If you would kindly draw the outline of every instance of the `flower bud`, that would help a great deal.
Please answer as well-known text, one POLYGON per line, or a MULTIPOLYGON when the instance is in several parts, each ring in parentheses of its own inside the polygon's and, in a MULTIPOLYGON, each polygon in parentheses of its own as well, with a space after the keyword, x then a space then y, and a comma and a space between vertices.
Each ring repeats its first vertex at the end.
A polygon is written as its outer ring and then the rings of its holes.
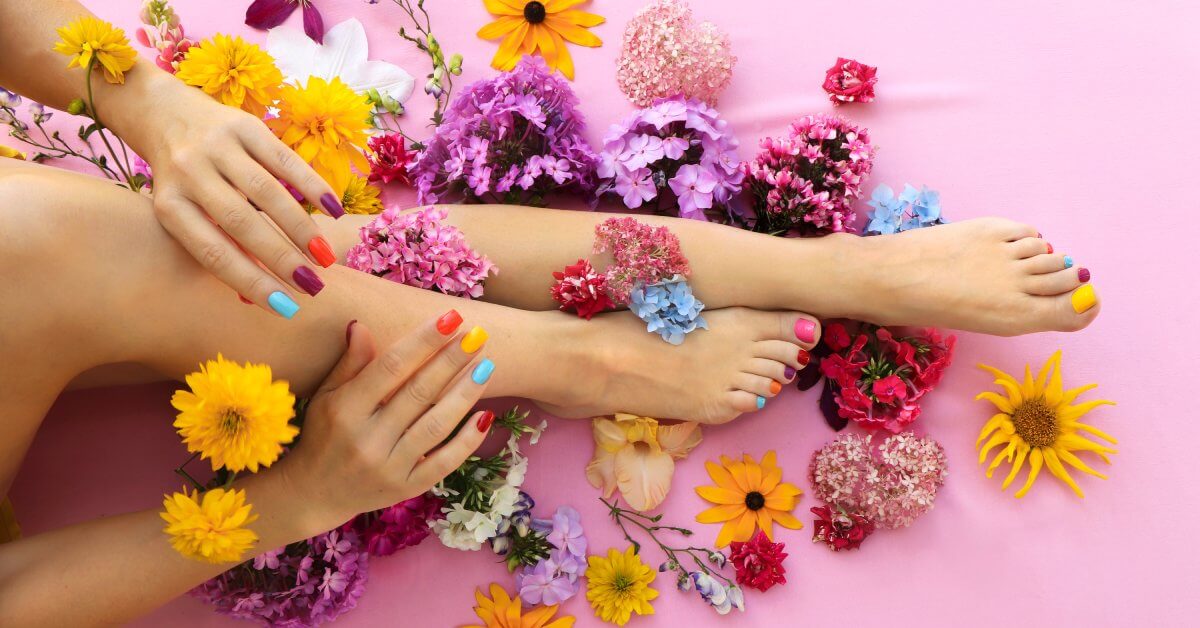
POLYGON ((456 53, 451 56, 449 66, 449 70, 452 74, 457 75, 461 74, 461 67, 463 59, 462 54, 456 53))
POLYGON ((81 115, 87 111, 86 103, 80 98, 71 100, 67 107, 67 112, 73 115, 81 115))

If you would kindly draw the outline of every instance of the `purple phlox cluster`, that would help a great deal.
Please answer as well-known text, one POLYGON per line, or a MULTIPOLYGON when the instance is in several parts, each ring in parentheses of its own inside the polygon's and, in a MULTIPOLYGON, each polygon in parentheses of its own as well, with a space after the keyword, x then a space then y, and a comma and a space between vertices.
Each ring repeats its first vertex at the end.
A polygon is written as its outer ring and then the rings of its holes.
POLYGON ((517 573, 516 580, 520 597, 528 605, 553 605, 562 603, 579 592, 580 580, 587 568, 587 542, 578 512, 570 506, 560 506, 550 519, 533 519, 531 528, 545 536, 553 548, 548 557, 541 559, 535 565, 522 567, 517 573))
POLYGON ((472 202, 497 202, 541 205, 549 192, 566 187, 590 194, 595 186, 596 155, 583 136, 584 120, 577 108, 579 101, 566 80, 550 72, 540 57, 526 56, 513 70, 472 83, 455 99, 433 137, 417 156, 410 169, 420 203, 428 204, 460 198, 472 202))
POLYGON ((376 216, 360 230, 360 242, 347 253, 347 266, 399 283, 456 296, 476 298, 484 294, 483 282, 489 274, 497 271, 493 264, 484 256, 471 249, 462 233, 454 226, 443 224, 446 214, 444 210, 432 207, 406 213, 392 206, 376 216))
POLYGON ((363 541, 369 554, 373 556, 389 556, 402 549, 420 544, 430 533, 428 521, 441 518, 442 500, 428 493, 424 493, 381 510, 360 514, 342 527, 355 531, 363 541))
POLYGON ((658 211, 674 210, 680 217, 707 220, 710 214, 724 222, 728 220, 730 200, 741 191, 744 175, 736 155, 737 142, 716 110, 699 100, 677 96, 656 100, 652 106, 632 112, 622 123, 611 127, 599 156, 597 195, 612 194, 619 196, 627 208, 634 209, 649 204, 658 211))
POLYGON ((705 305, 694 296, 689 284, 679 275, 671 280, 650 285, 637 285, 630 296, 629 309, 642 320, 647 323, 647 332, 658 333, 664 340, 673 345, 681 345, 686 335, 698 328, 708 329, 707 323, 700 314, 705 305))
POLYGON ((882 184, 876 187, 868 203, 873 209, 868 215, 869 222, 864 230, 864 235, 886 235, 944 223, 940 202, 940 193, 923 185, 920 191, 906 182, 904 190, 896 197, 891 187, 882 184))

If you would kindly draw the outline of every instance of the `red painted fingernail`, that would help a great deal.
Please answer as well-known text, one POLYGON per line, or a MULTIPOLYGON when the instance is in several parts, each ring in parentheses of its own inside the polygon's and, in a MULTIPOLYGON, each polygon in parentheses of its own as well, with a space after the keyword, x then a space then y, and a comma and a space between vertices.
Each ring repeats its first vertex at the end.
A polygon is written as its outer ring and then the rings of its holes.
POLYGON ((1054 251, 1052 244, 1048 243, 1047 244, 1047 253, 1051 255, 1054 251))
POLYGON ((456 310, 452 309, 439 317, 436 322, 436 327, 439 333, 445 336, 452 334, 460 325, 463 321, 462 316, 456 310))
POLYGON ((330 216, 336 219, 345 215, 345 211, 335 196, 331 193, 325 193, 320 200, 322 205, 330 216))
POLYGON ((811 359, 810 353, 804 349, 800 349, 798 353, 797 360, 801 368, 806 367, 810 363, 811 359))
POLYGON ((477 427, 480 432, 487 432, 490 428, 494 420, 495 416, 493 412, 487 409, 479 418, 477 422, 477 427))
POLYGON ((357 318, 349 322, 346 329, 346 340, 347 344, 349 344, 352 336, 352 332, 353 328, 357 322, 357 318))
POLYGON ((316 261, 323 267, 327 268, 333 265, 337 259, 328 241, 323 236, 316 236, 309 241, 308 248, 316 261))
POLYGON ((255 303, 239 293, 238 296, 241 302, 242 302, 249 305, 253 305, 255 303))
POLYGON ((1090 280, 1091 276, 1090 271, 1086 268, 1079 268, 1077 272, 1078 278, 1081 283, 1086 283, 1090 280))

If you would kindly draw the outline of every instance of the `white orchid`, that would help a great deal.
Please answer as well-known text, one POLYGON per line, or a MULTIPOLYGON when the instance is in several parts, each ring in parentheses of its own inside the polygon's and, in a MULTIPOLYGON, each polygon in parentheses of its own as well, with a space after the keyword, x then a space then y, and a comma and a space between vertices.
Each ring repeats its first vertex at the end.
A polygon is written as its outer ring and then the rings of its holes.
POLYGON ((415 82, 413 77, 405 70, 388 62, 368 59, 368 44, 364 27, 358 20, 351 18, 326 31, 323 44, 316 43, 301 31, 283 27, 272 28, 267 34, 267 48, 286 80, 305 83, 310 75, 330 80, 336 77, 356 92, 363 93, 373 89, 398 102, 403 102, 411 96, 415 82))

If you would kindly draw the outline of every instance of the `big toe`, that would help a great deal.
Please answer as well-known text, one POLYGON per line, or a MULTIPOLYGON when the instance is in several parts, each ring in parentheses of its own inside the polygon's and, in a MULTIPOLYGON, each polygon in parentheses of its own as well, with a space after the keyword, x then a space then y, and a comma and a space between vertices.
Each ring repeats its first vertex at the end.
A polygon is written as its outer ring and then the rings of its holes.
POLYGON ((1070 292, 1051 297, 1041 297, 1040 299, 1046 308, 1050 328, 1060 331, 1078 331, 1088 326, 1099 314, 1101 304, 1097 292, 1091 283, 1086 283, 1079 286, 1070 292))

